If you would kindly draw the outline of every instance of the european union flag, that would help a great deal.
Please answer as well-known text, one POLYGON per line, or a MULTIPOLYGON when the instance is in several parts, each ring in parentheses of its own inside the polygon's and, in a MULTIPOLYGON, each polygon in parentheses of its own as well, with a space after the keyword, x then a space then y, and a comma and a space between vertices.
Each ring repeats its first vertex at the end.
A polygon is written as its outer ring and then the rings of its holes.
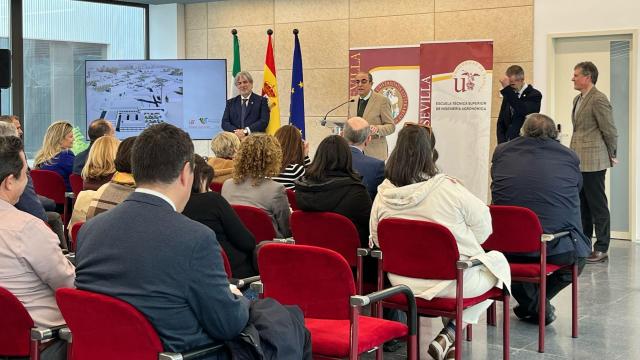
POLYGON ((298 36, 298 30, 295 28, 293 32, 295 37, 293 58, 292 75, 292 83, 290 91, 291 92, 290 113, 289 123, 300 130, 304 139, 305 137, 305 122, 304 99, 303 69, 302 64, 302 58, 299 39, 298 36))

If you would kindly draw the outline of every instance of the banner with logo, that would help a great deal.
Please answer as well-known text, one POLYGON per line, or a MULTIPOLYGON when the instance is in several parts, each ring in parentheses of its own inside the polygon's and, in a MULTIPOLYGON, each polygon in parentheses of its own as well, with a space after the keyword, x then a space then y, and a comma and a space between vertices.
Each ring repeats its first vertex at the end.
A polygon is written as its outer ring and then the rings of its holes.
POLYGON ((420 122, 430 124, 436 137, 436 148, 440 155, 437 164, 441 171, 461 180, 467 189, 484 201, 488 200, 489 158, 491 118, 493 47, 493 42, 489 40, 446 42, 429 42, 420 44, 420 65, 419 114, 420 122))
POLYGON ((405 121, 418 122, 418 114, 419 79, 420 71, 419 62, 420 46, 381 47, 367 48, 351 48, 349 55, 349 96, 357 95, 356 85, 353 80, 358 72, 371 72, 373 79, 373 91, 383 94, 390 100, 392 108, 392 116, 396 125, 396 130, 393 134, 386 137, 390 154, 395 145, 398 132, 405 121))

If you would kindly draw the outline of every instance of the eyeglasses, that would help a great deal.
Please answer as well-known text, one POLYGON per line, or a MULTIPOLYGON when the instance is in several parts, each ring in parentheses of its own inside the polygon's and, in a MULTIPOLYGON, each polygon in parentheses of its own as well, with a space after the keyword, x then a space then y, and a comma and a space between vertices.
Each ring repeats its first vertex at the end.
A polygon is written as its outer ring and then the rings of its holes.
POLYGON ((412 126, 419 127, 426 129, 429 134, 433 133, 432 132, 432 130, 431 126, 426 124, 413 122, 405 122, 404 125, 404 127, 408 127, 412 126))
POLYGON ((354 80, 354 83, 357 84, 364 84, 368 83, 368 79, 364 79, 362 80, 354 80))

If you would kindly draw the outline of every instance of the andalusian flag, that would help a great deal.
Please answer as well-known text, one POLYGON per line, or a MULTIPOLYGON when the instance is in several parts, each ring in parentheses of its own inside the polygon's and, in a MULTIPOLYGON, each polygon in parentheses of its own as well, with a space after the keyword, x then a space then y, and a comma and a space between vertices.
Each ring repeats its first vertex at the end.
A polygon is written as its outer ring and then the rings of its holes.
POLYGON ((295 37, 294 42, 294 47, 292 73, 290 112, 289 123, 300 130, 304 139, 305 137, 305 122, 304 99, 304 90, 303 75, 302 58, 299 39, 298 36, 298 30, 295 28, 293 32, 295 37))
POLYGON ((277 84, 275 62, 272 44, 272 36, 273 32, 270 28, 268 31, 268 42, 264 70, 264 81, 262 91, 262 96, 267 96, 270 110, 270 119, 266 131, 267 134, 273 135, 280 126, 279 106, 277 84))
POLYGON ((235 84, 235 77, 241 70, 240 59, 239 40, 237 34, 237 30, 233 28, 232 32, 233 38, 233 53, 234 53, 232 73, 233 80, 232 81, 232 96, 238 96, 238 90, 235 84))

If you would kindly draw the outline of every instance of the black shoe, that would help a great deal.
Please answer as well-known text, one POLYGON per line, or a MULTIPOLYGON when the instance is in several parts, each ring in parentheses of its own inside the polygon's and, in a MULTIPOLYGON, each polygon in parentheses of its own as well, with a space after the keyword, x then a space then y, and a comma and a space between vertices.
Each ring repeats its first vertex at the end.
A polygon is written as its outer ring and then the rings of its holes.
MULTIPOLYGON (((538 325, 539 323, 539 318, 538 314, 535 314, 531 316, 526 318, 520 319, 525 322, 538 325)), ((556 320, 557 316, 553 313, 548 313, 545 317, 545 326, 549 325, 556 320)))
POLYGON ((398 350, 402 347, 402 344, 400 340, 396 339, 387 342, 383 344, 383 351, 386 352, 394 352, 398 350))

